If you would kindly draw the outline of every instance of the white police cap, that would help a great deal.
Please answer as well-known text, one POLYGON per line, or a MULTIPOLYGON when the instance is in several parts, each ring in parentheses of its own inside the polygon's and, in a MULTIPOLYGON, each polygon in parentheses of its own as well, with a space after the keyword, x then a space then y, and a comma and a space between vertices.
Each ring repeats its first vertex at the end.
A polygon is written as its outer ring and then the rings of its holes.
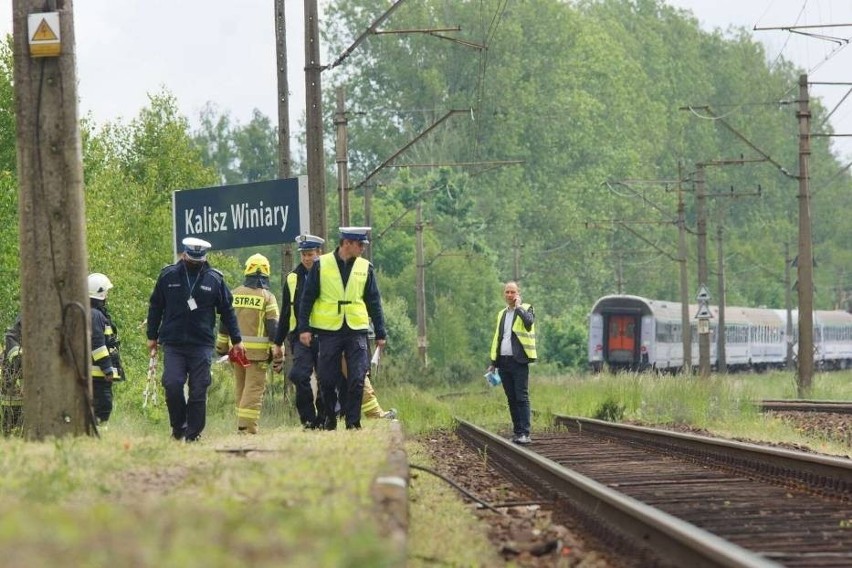
POLYGON ((196 261, 202 261, 206 260, 206 252, 213 247, 210 242, 194 237, 186 237, 181 241, 185 248, 185 253, 192 259, 196 261))
POLYGON ((371 227, 339 227, 340 234, 340 238, 349 240, 358 241, 369 244, 368 232, 371 230, 371 227))
POLYGON ((302 234, 296 237, 295 241, 298 245, 298 250, 309 250, 321 248, 325 240, 317 236, 308 234, 302 234))

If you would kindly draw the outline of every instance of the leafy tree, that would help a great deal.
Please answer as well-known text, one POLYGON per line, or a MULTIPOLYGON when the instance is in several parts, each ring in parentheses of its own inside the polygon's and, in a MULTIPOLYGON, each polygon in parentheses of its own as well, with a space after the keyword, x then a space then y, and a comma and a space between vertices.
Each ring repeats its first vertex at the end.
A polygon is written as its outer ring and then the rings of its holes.
POLYGON ((13 86, 13 64, 11 34, 0 43, 0 221, 0 288, 0 321, 4 327, 13 321, 19 309, 19 276, 18 201, 17 188, 15 108, 13 86))
POLYGON ((227 185, 273 179, 278 177, 277 148, 278 140, 277 129, 268 118, 257 109, 253 111, 252 119, 245 127, 238 123, 232 125, 230 115, 226 112, 218 114, 214 106, 209 102, 200 115, 200 128, 193 134, 193 139, 201 153, 204 164, 215 168, 219 174, 220 183, 227 185))

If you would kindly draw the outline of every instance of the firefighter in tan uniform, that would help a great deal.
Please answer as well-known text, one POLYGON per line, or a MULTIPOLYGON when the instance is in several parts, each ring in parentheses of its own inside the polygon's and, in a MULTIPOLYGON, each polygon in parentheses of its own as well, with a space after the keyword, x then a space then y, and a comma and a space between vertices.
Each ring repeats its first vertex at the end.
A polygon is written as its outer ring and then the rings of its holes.
MULTIPOLYGON (((279 310, 275 296, 269 290, 270 263, 266 257, 260 254, 255 254, 246 261, 244 283, 232 290, 234 308, 242 335, 248 361, 248 367, 237 361, 233 362, 235 381, 235 397, 238 433, 257 434, 263 396, 266 388, 267 372, 271 357, 271 348, 278 322, 279 310)), ((217 352, 221 355, 228 352, 229 338, 224 329, 220 329, 216 344, 217 352)))

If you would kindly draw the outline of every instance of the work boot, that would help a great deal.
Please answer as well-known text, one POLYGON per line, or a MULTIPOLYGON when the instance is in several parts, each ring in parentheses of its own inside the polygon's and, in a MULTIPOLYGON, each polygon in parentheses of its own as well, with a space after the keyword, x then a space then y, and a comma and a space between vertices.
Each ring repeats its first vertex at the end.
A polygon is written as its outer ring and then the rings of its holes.
POLYGON ((347 424, 346 427, 347 430, 360 430, 361 428, 360 421, 351 424, 347 424))
POLYGON ((398 414, 397 410, 393 408, 391 408, 380 415, 381 420, 382 419, 393 420, 397 418, 398 414))
POLYGON ((337 419, 335 416, 327 417, 323 425, 323 429, 328 431, 332 431, 337 429, 337 419))
POLYGON ((531 443, 531 438, 527 435, 521 435, 514 438, 513 437, 513 442, 520 445, 527 445, 531 443))

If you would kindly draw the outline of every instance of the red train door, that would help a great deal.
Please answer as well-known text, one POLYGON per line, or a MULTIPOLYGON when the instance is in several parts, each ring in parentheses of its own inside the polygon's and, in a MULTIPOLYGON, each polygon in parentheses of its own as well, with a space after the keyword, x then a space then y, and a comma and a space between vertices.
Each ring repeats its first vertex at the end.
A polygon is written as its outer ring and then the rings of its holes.
POLYGON ((620 364, 630 364, 636 361, 637 332, 638 320, 634 315, 611 315, 609 318, 607 334, 607 360, 611 363, 620 364))

